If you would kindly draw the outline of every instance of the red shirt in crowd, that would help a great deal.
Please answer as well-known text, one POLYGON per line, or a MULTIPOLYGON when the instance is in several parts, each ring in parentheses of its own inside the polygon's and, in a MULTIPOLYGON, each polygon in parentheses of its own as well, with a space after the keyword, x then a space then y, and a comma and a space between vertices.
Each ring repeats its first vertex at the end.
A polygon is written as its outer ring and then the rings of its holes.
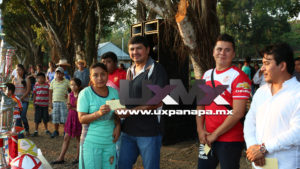
POLYGON ((108 75, 108 79, 107 86, 109 86, 114 88, 119 91, 120 89, 120 80, 125 79, 126 79, 126 71, 125 71, 121 69, 116 69, 114 72, 108 75))
MULTIPOLYGON (((213 101, 210 105, 205 106, 205 110, 212 110, 213 115, 205 115, 205 123, 206 129, 210 134, 216 129, 224 122, 228 115, 217 115, 215 114, 217 110, 228 110, 224 105, 219 105, 215 103, 216 99, 220 100, 222 102, 229 103, 230 106, 233 107, 233 99, 247 99, 250 97, 251 89, 251 82, 245 73, 236 67, 232 66, 227 69, 222 71, 214 70, 214 80, 215 86, 222 85, 228 85, 227 89, 213 101)), ((237 124, 228 131, 222 135, 218 137, 217 141, 228 142, 239 142, 244 141, 243 134, 243 127, 242 123, 238 122, 237 124)), ((209 69, 202 77, 206 80, 206 84, 212 87, 211 78, 211 74, 213 69, 209 69)))
POLYGON ((41 106, 45 106, 44 107, 48 106, 49 102, 49 89, 50 85, 47 83, 41 84, 37 83, 34 85, 33 92, 35 95, 34 104, 41 106))

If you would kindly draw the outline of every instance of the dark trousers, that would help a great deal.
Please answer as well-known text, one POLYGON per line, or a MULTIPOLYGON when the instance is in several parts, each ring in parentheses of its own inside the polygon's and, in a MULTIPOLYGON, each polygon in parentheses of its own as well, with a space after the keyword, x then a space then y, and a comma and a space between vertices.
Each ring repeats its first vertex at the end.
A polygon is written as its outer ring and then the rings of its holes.
POLYGON ((21 119, 17 119, 16 126, 18 126, 22 127, 22 122, 23 122, 25 130, 25 131, 29 131, 29 127, 27 118, 27 114, 28 106, 29 102, 24 102, 26 101, 22 102, 23 111, 21 113, 21 119))
POLYGON ((198 169, 215 169, 217 166, 220 161, 220 163, 221 169, 239 169, 240 165, 240 160, 242 151, 244 147, 244 142, 213 142, 212 146, 210 151, 207 156, 204 152, 204 145, 200 145, 199 149, 198 164, 198 169))

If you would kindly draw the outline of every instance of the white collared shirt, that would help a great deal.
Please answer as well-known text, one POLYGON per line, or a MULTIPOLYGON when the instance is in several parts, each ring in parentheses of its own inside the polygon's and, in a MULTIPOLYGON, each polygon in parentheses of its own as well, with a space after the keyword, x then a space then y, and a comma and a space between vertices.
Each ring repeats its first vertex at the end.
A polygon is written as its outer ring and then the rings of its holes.
POLYGON ((260 144, 264 143, 268 152, 265 158, 277 158, 279 169, 292 169, 300 168, 300 83, 293 77, 283 83, 282 88, 273 96, 271 92, 271 84, 265 84, 257 90, 254 96, 249 110, 246 117, 244 125, 244 137, 248 148, 255 144, 260 144))
POLYGON ((257 71, 254 76, 253 79, 253 83, 259 85, 259 87, 264 86, 262 85, 266 84, 266 82, 264 78, 264 76, 262 73, 260 77, 259 75, 259 71, 260 73, 261 68, 258 70, 257 71))

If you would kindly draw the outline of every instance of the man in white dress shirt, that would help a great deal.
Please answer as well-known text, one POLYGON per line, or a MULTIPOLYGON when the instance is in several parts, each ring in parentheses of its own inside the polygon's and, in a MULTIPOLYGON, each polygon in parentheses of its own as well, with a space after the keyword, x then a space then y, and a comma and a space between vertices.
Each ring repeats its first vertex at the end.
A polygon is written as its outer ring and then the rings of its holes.
POLYGON ((274 45, 267 46, 264 50, 262 71, 267 83, 258 89, 254 96, 248 113, 247 114, 244 125, 244 136, 247 146, 247 157, 253 164, 255 168, 259 168, 265 165, 265 158, 276 158, 278 161, 278 165, 279 169, 292 169, 300 168, 300 91, 299 93, 300 83, 292 75, 294 71, 293 51, 289 45, 283 43, 274 45))

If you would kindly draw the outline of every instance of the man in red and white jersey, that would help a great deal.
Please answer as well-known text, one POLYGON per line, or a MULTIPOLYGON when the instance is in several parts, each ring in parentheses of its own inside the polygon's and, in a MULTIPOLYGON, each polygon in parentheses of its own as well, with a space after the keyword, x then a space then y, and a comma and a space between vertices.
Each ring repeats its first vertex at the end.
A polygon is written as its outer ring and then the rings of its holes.
POLYGON ((236 67, 232 65, 232 60, 235 55, 235 45, 234 40, 230 35, 222 34, 218 38, 213 51, 213 55, 216 63, 216 67, 205 72, 202 78, 206 81, 206 84, 214 88, 220 85, 228 85, 225 91, 217 97, 208 105, 196 107, 199 110, 205 110, 205 112, 211 112, 211 114, 196 117, 198 137, 200 141, 198 165, 198 169, 215 169, 220 161, 221 169, 238 169, 242 150, 244 146, 243 129, 243 125, 241 121, 245 114, 247 100, 249 99, 251 91, 251 82, 245 73, 236 67), (207 144, 211 149, 207 156, 204 152, 204 145, 207 144))

